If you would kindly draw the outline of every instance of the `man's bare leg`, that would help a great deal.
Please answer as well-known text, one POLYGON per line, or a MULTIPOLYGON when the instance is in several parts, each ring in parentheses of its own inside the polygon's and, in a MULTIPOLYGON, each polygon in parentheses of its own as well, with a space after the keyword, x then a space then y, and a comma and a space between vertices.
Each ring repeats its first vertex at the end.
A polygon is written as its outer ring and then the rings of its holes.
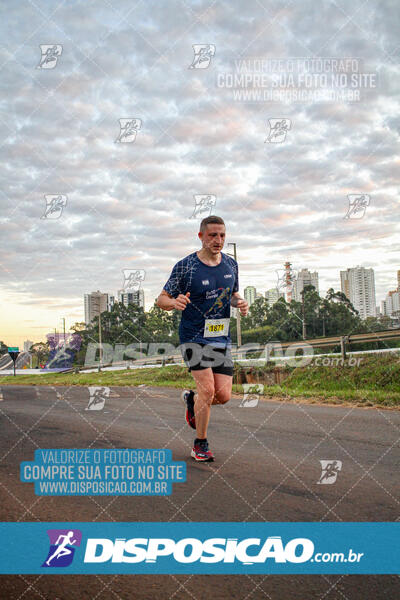
POLYGON ((207 438, 207 431, 210 415, 210 408, 214 398, 215 393, 213 372, 211 368, 206 368, 206 369, 190 371, 196 383, 197 388, 197 392, 194 397, 194 407, 197 438, 199 439, 203 439, 207 438))
POLYGON ((232 389, 232 382, 233 378, 232 376, 218 373, 213 373, 214 383, 214 397, 212 403, 213 405, 218 404, 224 404, 231 399, 232 389))

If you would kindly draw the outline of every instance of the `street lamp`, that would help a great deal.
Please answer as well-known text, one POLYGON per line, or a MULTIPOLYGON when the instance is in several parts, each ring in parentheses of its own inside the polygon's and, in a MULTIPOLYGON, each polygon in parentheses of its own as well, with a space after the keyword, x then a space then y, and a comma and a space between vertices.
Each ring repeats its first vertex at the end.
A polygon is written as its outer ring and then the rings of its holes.
MULTIPOLYGON (((102 357, 102 347, 101 326, 101 297, 99 297, 98 302, 98 308, 99 312, 98 317, 99 321, 98 322, 98 326, 99 346, 99 364, 98 369, 99 373, 101 371, 102 357)), ((95 304, 96 308, 97 308, 97 303, 95 304)))
POLYGON ((63 347, 64 365, 64 369, 66 366, 65 362, 66 340, 65 321, 65 318, 62 318, 63 322, 63 344, 62 349, 63 347))
POLYGON ((302 299, 302 335, 304 341, 306 338, 306 329, 305 310, 305 298, 304 287, 301 293, 302 299))
MULTIPOLYGON (((236 308, 237 331, 237 343, 238 349, 240 348, 241 344, 241 327, 240 310, 236 308)), ((233 246, 233 254, 229 253, 226 253, 229 255, 233 257, 236 262, 237 260, 237 250, 236 243, 228 243, 228 246, 233 246)))
POLYGON ((141 358, 142 348, 142 339, 141 341, 142 333, 142 327, 140 311, 137 316, 132 318, 132 322, 135 324, 137 323, 139 331, 139 355, 141 358))

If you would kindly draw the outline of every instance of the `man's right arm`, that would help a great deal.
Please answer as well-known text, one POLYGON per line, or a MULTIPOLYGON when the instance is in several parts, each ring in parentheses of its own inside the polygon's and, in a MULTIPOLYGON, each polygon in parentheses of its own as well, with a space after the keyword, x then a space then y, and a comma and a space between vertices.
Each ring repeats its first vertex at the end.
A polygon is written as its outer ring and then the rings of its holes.
POLYGON ((191 293, 187 292, 184 296, 180 291, 184 285, 183 278, 184 280, 183 274, 184 270, 183 265, 183 261, 179 261, 173 268, 170 276, 157 299, 156 303, 161 309, 169 311, 175 309, 182 311, 185 310, 187 304, 190 303, 189 297, 191 293))
POLYGON ((177 298, 174 298, 163 289, 158 297, 156 303, 161 309, 168 311, 174 309, 181 310, 181 311, 185 309, 187 304, 190 303, 190 292, 185 293, 187 295, 179 294, 177 298))
POLYGON ((168 310, 166 311, 172 310, 175 308, 176 300, 169 294, 164 290, 162 290, 162 291, 159 295, 156 302, 157 306, 164 310, 168 310))

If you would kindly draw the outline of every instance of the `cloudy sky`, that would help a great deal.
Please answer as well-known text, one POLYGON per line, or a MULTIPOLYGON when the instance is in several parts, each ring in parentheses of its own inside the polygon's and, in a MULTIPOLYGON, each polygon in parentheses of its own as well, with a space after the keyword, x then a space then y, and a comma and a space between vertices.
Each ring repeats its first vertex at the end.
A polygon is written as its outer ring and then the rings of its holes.
POLYGON ((198 248, 196 234, 202 213, 194 217, 194 195, 209 194, 217 198, 213 212, 226 220, 228 241, 237 243, 242 288, 254 284, 261 293, 277 284, 277 270, 289 259, 295 270, 306 267, 319 272, 321 292, 340 287, 339 270, 358 265, 375 268, 377 305, 389 289, 394 289, 400 262, 400 233, 398 205, 399 133, 399 11, 395 1, 274 2, 270 0, 215 1, 43 2, 38 0, 21 3, 2 2, 0 61, 0 137, 1 309, 0 338, 10 345, 41 339, 66 319, 68 325, 83 320, 83 294, 98 289, 114 294, 123 284, 123 269, 145 269, 146 309, 150 307, 176 261, 198 248), (350 93, 350 73, 368 74, 361 89, 361 78, 356 79, 354 102, 339 96, 324 102, 317 98, 318 89, 332 81, 332 63, 324 63, 322 75, 312 58, 354 59, 341 92, 350 93), (252 78, 262 63, 263 80, 252 79, 250 88, 261 90, 261 97, 246 97, 227 86, 245 65, 252 78), (119 143, 120 119, 138 119, 137 133, 119 143), (349 194, 364 195, 369 206, 348 218, 349 194), (61 196, 62 212, 45 214, 46 196, 61 196), (55 45, 56 60, 45 62, 40 45, 55 45), (276 100, 267 95, 278 83, 289 95, 276 100), (269 119, 279 119, 284 131, 272 137, 269 119), (301 72, 320 73, 310 86, 298 77, 301 72), (299 100, 290 94, 301 85, 311 96, 299 100), (294 65, 294 81, 284 80, 294 65))

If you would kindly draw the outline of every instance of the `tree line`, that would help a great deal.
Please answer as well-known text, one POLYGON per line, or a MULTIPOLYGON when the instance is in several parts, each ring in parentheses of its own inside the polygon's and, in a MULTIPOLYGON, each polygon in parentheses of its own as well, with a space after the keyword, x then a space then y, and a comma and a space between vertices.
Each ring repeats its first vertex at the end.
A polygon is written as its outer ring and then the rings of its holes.
MULTIPOLYGON (((345 295, 330 288, 323 299, 312 286, 305 286, 302 294, 303 302, 293 301, 289 304, 282 297, 271 306, 265 298, 257 298, 250 308, 247 316, 241 318, 242 344, 256 342, 263 344, 272 341, 290 342, 303 339, 303 321, 307 339, 385 330, 390 327, 390 318, 386 317, 361 319, 357 311, 345 295)), ((101 313, 101 341, 110 345, 123 344, 171 343, 175 346, 179 345, 178 329, 181 316, 179 311, 164 311, 155 304, 148 312, 135 304, 127 305, 116 302, 111 309, 101 313)), ((79 322, 70 328, 72 332, 79 335, 81 339, 80 349, 75 353, 74 363, 78 365, 84 364, 88 343, 99 343, 99 317, 95 317, 90 324, 79 322)), ((40 342, 32 345, 31 350, 38 364, 44 364, 50 355, 49 342, 40 342)), ((230 324, 232 342, 237 343, 237 320, 231 317, 230 324)), ((357 349, 379 347, 379 342, 357 345, 357 349)))

